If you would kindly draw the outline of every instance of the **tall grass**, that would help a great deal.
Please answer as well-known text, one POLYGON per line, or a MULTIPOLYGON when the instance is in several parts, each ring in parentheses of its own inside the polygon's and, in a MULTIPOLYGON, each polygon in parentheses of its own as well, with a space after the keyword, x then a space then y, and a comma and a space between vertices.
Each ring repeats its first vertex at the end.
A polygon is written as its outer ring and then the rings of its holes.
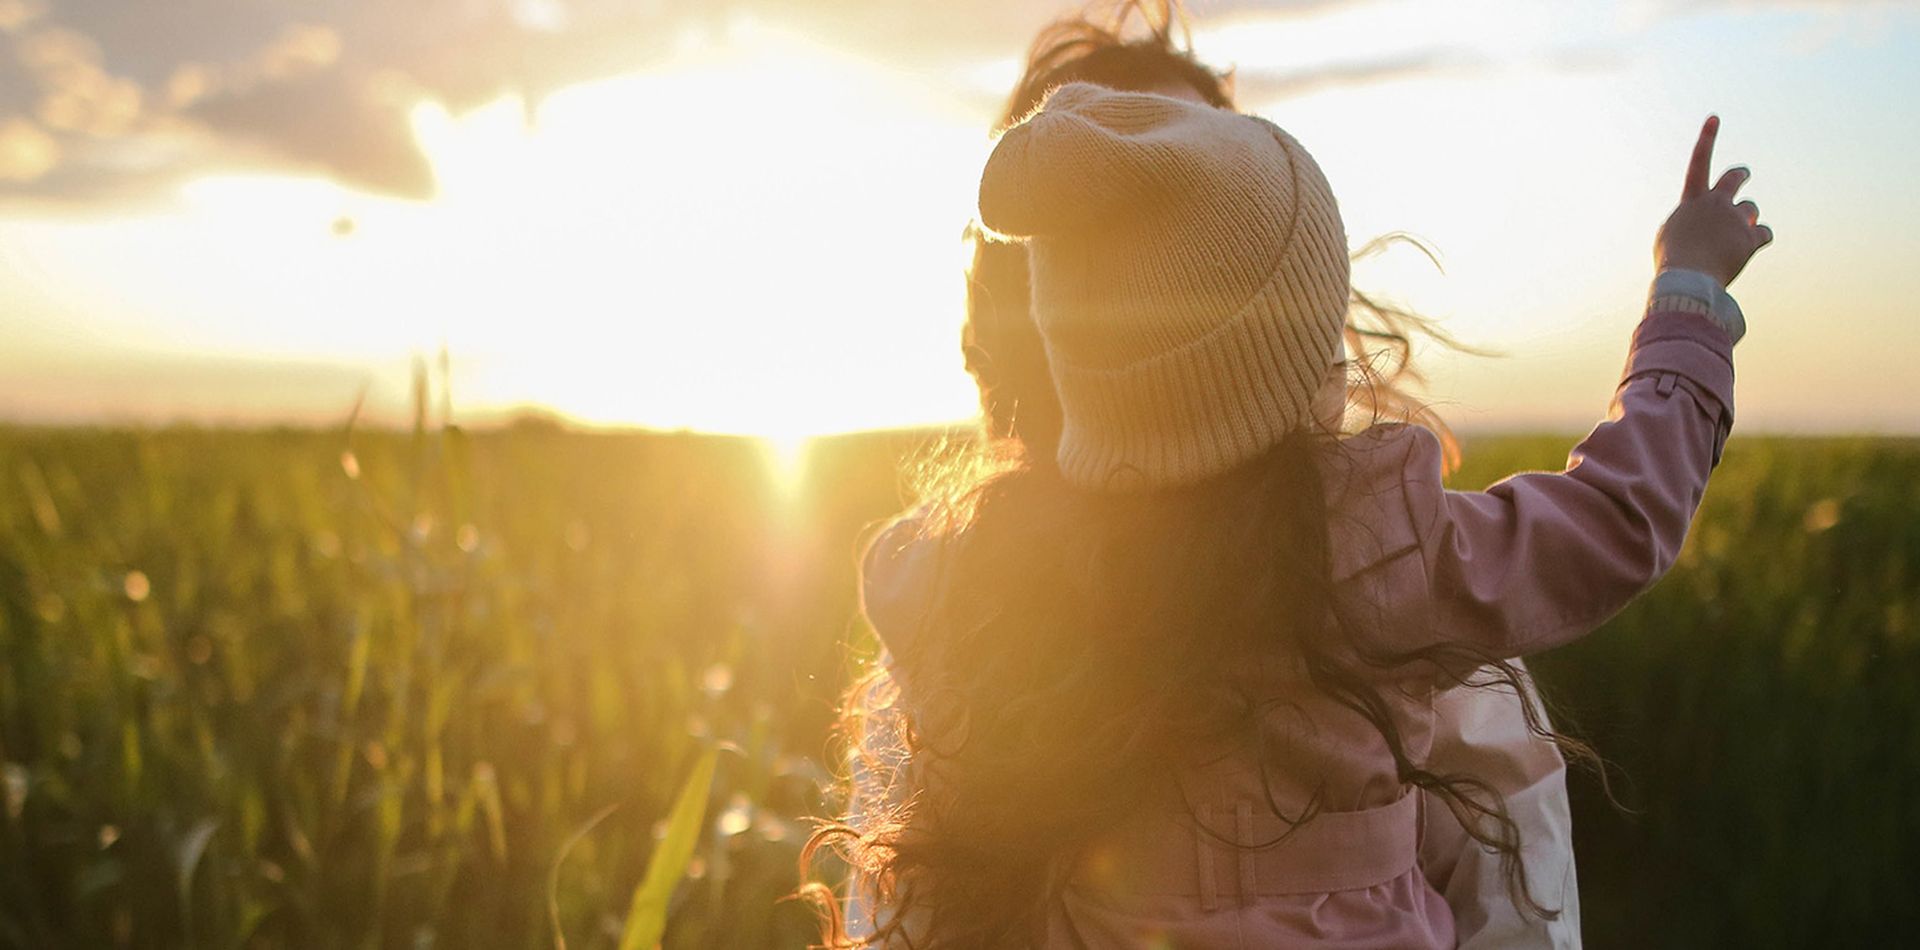
MULTIPOLYGON (((799 947, 811 934, 808 911, 788 902, 804 815, 816 813, 843 644, 866 642, 854 615, 853 564, 860 529, 900 505, 893 466, 912 440, 870 436, 815 446, 798 493, 780 491, 752 442, 671 435, 573 433, 536 425, 471 435, 421 417, 413 432, 0 430, 0 947, 635 947, 799 947)), ((1547 687, 1629 779, 1637 815, 1612 813, 1583 784, 1574 790, 1586 918, 1594 946, 1802 945, 1839 932, 1866 944, 1913 929, 1920 851, 1920 450, 1912 442, 1742 440, 1731 446, 1694 538, 1673 575, 1599 635, 1539 662, 1547 687)), ((1555 466, 1570 440, 1470 440, 1461 484, 1476 485, 1516 465, 1555 466)))
MULTIPOLYGON (((1571 785, 1586 935, 1591 946, 1751 947, 1890 946, 1908 943, 1920 922, 1920 744, 1920 443, 1912 440, 1735 438, 1708 490, 1688 543, 1671 575, 1599 632, 1535 662, 1543 687, 1626 779, 1627 814, 1610 807, 1593 776, 1576 775, 1571 785)), ((1557 467, 1564 460, 1564 440, 1505 440, 1467 445, 1468 468, 1456 480, 1471 488, 1521 467, 1557 467)))
POLYGON ((873 474, 821 471, 848 490, 789 499, 767 486, 759 446, 742 440, 642 435, 577 435, 537 426, 474 436, 421 420, 413 432, 0 431, 0 583, 0 946, 512 947, 650 945, 649 915, 675 946, 796 945, 808 932, 808 913, 775 900, 792 887, 800 816, 816 810, 820 752, 851 618, 852 563, 858 526, 895 506, 884 451, 869 453, 873 474), (667 809, 689 774, 705 770, 693 841, 665 833, 667 809), (688 853, 646 878, 649 859, 684 843, 688 853))

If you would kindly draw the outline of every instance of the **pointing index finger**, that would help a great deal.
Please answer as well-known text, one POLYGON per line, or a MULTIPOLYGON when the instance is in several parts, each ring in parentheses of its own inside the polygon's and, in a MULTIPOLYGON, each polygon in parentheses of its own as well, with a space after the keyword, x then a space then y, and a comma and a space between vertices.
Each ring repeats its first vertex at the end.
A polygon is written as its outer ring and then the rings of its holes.
POLYGON ((1693 150, 1682 192, 1683 200, 1699 196, 1707 191, 1712 152, 1720 121, 1716 115, 1710 115, 1705 121, 1693 150))

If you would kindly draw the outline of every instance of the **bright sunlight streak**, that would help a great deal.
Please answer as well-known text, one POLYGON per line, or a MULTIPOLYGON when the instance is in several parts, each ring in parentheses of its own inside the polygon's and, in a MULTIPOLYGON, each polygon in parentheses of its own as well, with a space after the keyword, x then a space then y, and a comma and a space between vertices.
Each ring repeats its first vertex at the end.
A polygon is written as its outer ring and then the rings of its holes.
POLYGON ((785 497, 795 496, 805 480, 807 457, 813 441, 804 435, 765 436, 760 440, 770 478, 775 488, 785 497))
POLYGON ((770 435, 791 446, 799 436, 965 416, 973 408, 965 379, 957 371, 940 380, 891 368, 894 352, 954 347, 962 294, 951 251, 971 207, 972 181, 985 138, 910 82, 792 35, 757 28, 737 25, 724 45, 682 44, 687 50, 657 71, 564 90, 540 106, 533 129, 522 126, 522 104, 509 100, 456 120, 429 106, 418 115, 418 133, 442 180, 436 239, 492 261, 466 275, 472 303, 446 331, 472 373, 468 396, 490 404, 537 400, 579 418, 770 435))
POLYGON ((134 256, 123 284, 138 288, 99 302, 102 309, 193 316, 144 326, 192 326, 186 335, 140 342, 168 350, 350 360, 450 351, 456 410, 476 414, 532 405, 588 422, 775 436, 790 445, 804 436, 968 417, 975 403, 957 354, 963 287, 955 256, 987 142, 982 124, 915 80, 790 33, 739 21, 712 37, 689 36, 670 59, 645 72, 563 89, 532 109, 512 97, 455 117, 433 103, 415 109, 414 130, 434 169, 440 192, 428 204, 378 198, 316 180, 228 176, 198 180, 185 188, 180 212, 124 224, 119 238, 164 250, 134 256), (931 374, 899 353, 953 352, 952 373, 931 374))

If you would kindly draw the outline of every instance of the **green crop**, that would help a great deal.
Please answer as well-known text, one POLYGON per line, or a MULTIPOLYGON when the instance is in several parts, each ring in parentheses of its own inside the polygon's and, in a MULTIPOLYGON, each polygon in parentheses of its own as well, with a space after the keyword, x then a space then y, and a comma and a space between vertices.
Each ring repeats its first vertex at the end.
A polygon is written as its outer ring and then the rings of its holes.
MULTIPOLYGON (((475 434, 424 423, 407 432, 8 429, 0 440, 0 947, 636 947, 799 947, 813 934, 809 910, 788 900, 808 816, 822 814, 829 726, 851 648, 872 648, 854 608, 854 569, 862 530, 903 504, 896 467, 922 437, 864 436, 815 443, 799 490, 777 488, 755 442, 691 435, 572 432, 534 424, 475 434)), ((1837 933, 1869 945, 1913 929, 1920 846, 1920 447, 1905 441, 1734 439, 1676 571, 1602 632, 1536 663, 1550 696, 1614 765, 1633 814, 1614 812, 1582 777, 1574 789, 1587 932, 1594 945, 1807 945, 1837 933)), ((1460 485, 1475 487, 1518 466, 1557 467, 1571 439, 1470 439, 1460 485)))

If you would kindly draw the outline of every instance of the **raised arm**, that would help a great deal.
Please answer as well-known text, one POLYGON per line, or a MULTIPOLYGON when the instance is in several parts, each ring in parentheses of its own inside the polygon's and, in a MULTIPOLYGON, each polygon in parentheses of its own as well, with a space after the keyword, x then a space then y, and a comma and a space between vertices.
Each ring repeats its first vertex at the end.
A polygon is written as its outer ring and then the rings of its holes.
POLYGON ((1732 168, 1711 189, 1705 184, 1718 120, 1709 117, 1695 148, 1679 205, 1661 229, 1654 248, 1659 272, 1606 419, 1574 449, 1563 472, 1516 475, 1480 493, 1441 490, 1439 448, 1430 437, 1416 441, 1409 458, 1410 506, 1432 603, 1430 636, 1478 647, 1495 655, 1516 656, 1556 646, 1592 630, 1658 579, 1676 559, 1733 420, 1733 344, 1745 331, 1744 317, 1723 288, 1772 237, 1752 203, 1733 200, 1749 173, 1732 168))

